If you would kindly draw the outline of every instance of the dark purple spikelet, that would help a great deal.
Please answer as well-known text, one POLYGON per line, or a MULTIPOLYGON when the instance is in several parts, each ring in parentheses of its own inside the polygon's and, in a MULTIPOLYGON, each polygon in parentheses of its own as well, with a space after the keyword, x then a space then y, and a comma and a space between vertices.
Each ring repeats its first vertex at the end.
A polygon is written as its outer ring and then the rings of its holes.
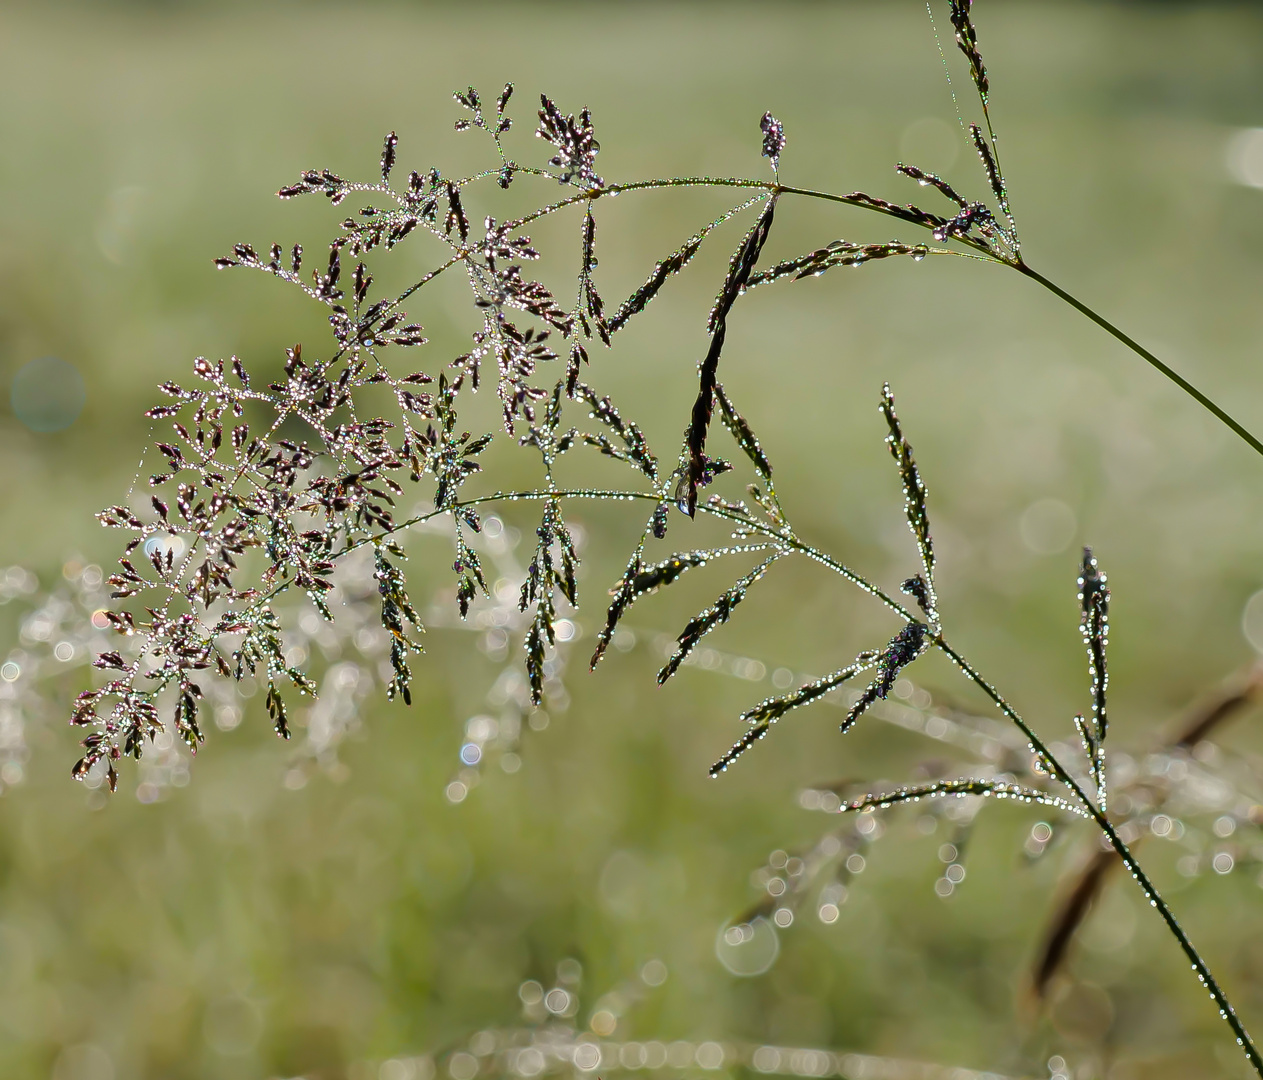
POLYGON ((711 337, 710 347, 699 368, 699 392, 694 404, 686 434, 687 470, 686 512, 691 516, 695 514, 698 488, 704 483, 708 460, 704 451, 707 434, 713 411, 718 365, 726 334, 726 318, 737 298, 744 290, 769 234, 773 221, 777 199, 774 193, 767 201, 758 220, 746 235, 730 261, 729 270, 708 320, 711 337))
POLYGON ((1090 547, 1085 547, 1078 581, 1081 612, 1080 630, 1087 650, 1091 683, 1094 738, 1098 744, 1103 742, 1107 732, 1106 695, 1108 680, 1106 661, 1106 647, 1108 643, 1108 615, 1110 595, 1105 574, 1100 569, 1090 547))
POLYGON ((564 184, 573 183, 587 187, 604 187, 604 181, 594 170, 594 159, 600 148, 595 138, 590 110, 585 106, 577 120, 574 114, 566 115, 545 95, 541 95, 541 108, 538 113, 539 124, 535 134, 553 146, 557 152, 548 162, 559 170, 558 181, 564 184))
POLYGON ((885 700, 893 687, 901 671, 925 650, 929 628, 923 623, 913 621, 906 624, 890 641, 887 646, 876 659, 877 675, 852 706, 840 726, 841 732, 846 733, 876 700, 885 700))
POLYGON ((916 167, 902 163, 896 164, 896 171, 903 175, 915 180, 923 186, 932 186, 946 197, 955 203, 960 209, 964 209, 969 203, 961 196, 945 181, 935 174, 927 172, 916 167))
POLYGON ((929 587, 920 573, 906 580, 901 585, 901 592, 914 598, 918 605, 927 616, 932 614, 932 602, 929 587))
POLYGON ((381 173, 383 182, 388 182, 390 174, 396 160, 396 151, 398 140, 395 132, 391 131, 385 138, 381 159, 381 173))
POLYGON ((970 124, 971 138, 988 179, 989 184, 1003 213, 1012 221, 1009 206, 1007 189, 992 147, 978 124, 970 124))
POLYGON ((836 267, 859 267, 871 262, 904 255, 916 262, 923 260, 930 250, 925 244, 910 245, 894 241, 876 244, 856 244, 837 239, 824 247, 800 256, 777 263, 766 270, 752 273, 747 283, 747 289, 767 284, 789 276, 798 281, 804 278, 821 276, 827 271, 836 267))
POLYGON ((958 47, 969 62, 971 76, 984 103, 989 92, 989 80, 982 57, 978 49, 976 28, 972 22, 971 15, 972 0, 950 0, 950 20, 954 29, 958 47))
POLYGON ((760 122, 760 127, 763 134, 762 155, 770 159, 774 171, 778 170, 780 155, 786 144, 783 124, 770 111, 764 113, 760 122))

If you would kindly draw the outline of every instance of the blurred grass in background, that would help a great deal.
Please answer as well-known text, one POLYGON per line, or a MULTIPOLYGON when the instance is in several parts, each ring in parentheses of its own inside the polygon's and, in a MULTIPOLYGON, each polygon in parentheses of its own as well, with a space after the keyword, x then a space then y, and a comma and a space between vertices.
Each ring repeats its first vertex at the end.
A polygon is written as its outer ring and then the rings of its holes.
MULTIPOLYGON (((588 678, 572 666, 569 710, 526 740, 520 773, 490 776, 458 807, 444 797, 463 729, 496 672, 462 634, 433 631, 411 711, 374 701, 343 775, 286 789, 288 750, 271 736, 258 698, 235 733, 213 732, 188 785, 154 806, 135 801, 133 775, 104 811, 67 777, 75 746, 61 711, 29 719, 26 775, 0 798, 0 1075, 65 1080, 347 1075, 359 1063, 460 1044, 479 1028, 516 1023, 522 980, 552 981, 559 960, 581 961, 586 1002, 658 957, 669 978, 620 1028, 621 1037, 741 1039, 836 1047, 1041 1076, 1049 1053, 1116 1060, 1112 1077, 1239 1075, 1238 1056, 1174 947, 1133 889, 1111 893, 1075 962, 1068 1007, 1039 1019, 1019 991, 1069 848, 1025 870, 1018 853, 1035 811, 999 806, 982 814, 964 885, 945 903, 933 894, 937 843, 897 815, 832 927, 800 918, 766 975, 735 979, 715 959, 716 932, 754 897, 747 878, 772 849, 811 841, 821 823, 795 807, 799 786, 840 776, 902 779, 941 748, 873 724, 840 741, 829 709, 800 714, 717 784, 704 773, 762 689, 693 669, 657 693, 656 656, 637 648, 588 678), (1074 1011, 1084 994, 1109 1000, 1110 1024, 1074 1011)), ((914 198, 889 166, 908 159, 979 191, 982 180, 960 136, 930 27, 918 4, 125 5, 9 4, 0 15, 0 371, 6 389, 29 361, 56 356, 82 374, 87 405, 66 431, 38 432, 0 411, 0 561, 28 565, 50 586, 71 556, 108 565, 115 548, 91 516, 132 484, 157 381, 183 377, 194 354, 268 362, 296 339, 323 350, 322 317, 273 280, 210 267, 236 240, 324 243, 340 213, 317 201, 280 205, 270 194, 309 166, 371 178, 385 131, 399 132, 401 166, 461 173, 487 164, 487 146, 452 133, 451 89, 516 82, 517 157, 536 161, 531 103, 542 89, 568 110, 592 106, 607 180, 708 173, 762 175, 757 118, 772 108, 788 129, 781 176, 792 184, 914 198)), ((1075 599, 1076 545, 1091 541, 1111 577, 1114 744, 1139 746, 1194 695, 1254 656, 1240 629, 1245 601, 1262 586, 1260 461, 1135 358, 1017 275, 953 260, 926 260, 759 291, 735 311, 723 378, 768 448, 801 533, 884 583, 897 584, 914 560, 875 400, 889 378, 930 489, 945 608, 956 641, 1043 731, 1066 732, 1086 693, 1075 599)), ((1263 192, 1234 180, 1227 157, 1237 130, 1263 124, 1263 16, 1252 6, 992 3, 977 12, 1013 201, 1031 263, 1130 331, 1258 431, 1263 425, 1258 359, 1263 321, 1263 192)), ((593 381, 645 424, 666 457, 684 424, 708 307, 726 260, 725 239, 660 298, 614 353, 595 355, 593 381)), ((715 644, 775 664, 816 672, 886 639, 890 626, 875 609, 798 567, 780 572, 715 644)), ((1247 873, 1185 881, 1153 849, 1142 852, 1250 1026, 1263 1031, 1263 892, 1247 873)), ((602 206, 600 246, 607 302, 724 206, 721 195, 668 192, 602 206)), ((870 214, 785 203, 768 256, 787 256, 834 239, 886 240, 891 229, 870 214)), ((575 508, 588 533, 587 636, 625 559, 634 517, 575 508)), ((633 626, 671 631, 731 581, 721 569, 637 610, 633 626)), ((419 306, 430 371, 467 347, 468 310, 419 306)), ((434 548, 413 571, 431 592, 446 582, 434 548)), ((393 256, 401 280, 427 265, 419 243, 393 256)), ((914 672, 933 689, 965 693, 947 669, 914 672)), ((1234 728, 1227 741, 1257 748, 1256 716, 1234 728)), ((539 235, 569 253, 577 220, 539 235)))

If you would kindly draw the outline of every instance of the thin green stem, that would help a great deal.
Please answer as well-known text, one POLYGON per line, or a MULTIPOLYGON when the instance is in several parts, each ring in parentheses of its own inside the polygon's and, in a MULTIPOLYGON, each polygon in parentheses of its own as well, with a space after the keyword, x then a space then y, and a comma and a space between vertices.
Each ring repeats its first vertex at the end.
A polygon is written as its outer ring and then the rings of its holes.
MULTIPOLYGON (((933 227, 925 222, 909 221, 897 207, 878 204, 860 193, 840 194, 741 177, 677 177, 616 184, 583 190, 516 219, 509 224, 516 228, 571 206, 627 192, 683 187, 714 187, 759 190, 778 195, 792 195, 850 206, 889 216, 933 232, 933 227)), ((971 257, 1007 265, 1041 285, 1102 328, 1155 368, 1227 426, 1258 453, 1263 456, 1263 442, 1189 381, 1093 309, 1032 268, 1019 258, 1002 257, 986 244, 969 236, 958 235, 952 238, 975 253, 971 257)), ((946 250, 958 255, 968 255, 958 249, 930 249, 936 252, 946 250)), ((538 170, 521 169, 525 172, 549 175, 538 170)))
MULTIPOLYGON (((558 499, 580 499, 602 501, 618 501, 635 500, 660 502, 661 494, 632 490, 559 489, 498 492, 461 501, 448 508, 432 510, 399 522, 377 534, 363 537, 349 543, 334 556, 340 557, 368 544, 376 544, 411 527, 465 508, 505 501, 538 501, 558 499)), ((784 532, 737 513, 702 503, 697 509, 707 514, 755 531, 784 546, 820 563, 879 600, 906 621, 913 621, 913 616, 899 601, 845 565, 800 540, 791 533, 784 532)))
MULTIPOLYGON (((1177 372, 1103 316, 1019 259, 1011 262, 997 257, 987 249, 979 248, 986 257, 1009 266, 1041 285, 1106 331, 1155 368, 1211 413, 1241 438, 1257 453, 1263 456, 1263 442, 1230 415, 1214 401, 1177 372)), ((884 211, 860 201, 853 196, 842 196, 806 189, 778 186, 779 192, 884 211)), ((963 242, 969 243, 969 237, 956 237, 963 242)))
POLYGON ((348 544, 334 556, 340 557, 368 544, 376 544, 411 527, 465 508, 503 501, 539 501, 560 498, 569 498, 614 501, 623 501, 631 499, 658 501, 659 495, 631 490, 607 490, 587 489, 554 491, 533 489, 524 491, 504 492, 498 491, 490 494, 456 502, 452 506, 426 512, 397 523, 379 533, 362 537, 348 544))
POLYGON ((800 540, 792 531, 778 529, 742 515, 717 507, 699 503, 698 509, 716 517, 731 521, 746 529, 760 533, 826 567, 880 601, 907 622, 914 622, 914 617, 904 605, 858 573, 824 553, 800 540))
MULTIPOLYGON (((1263 456, 1263 442, 1194 385, 1107 319, 1019 259, 1012 261, 998 257, 992 250, 966 236, 954 238, 978 252, 982 258, 1009 266, 1041 285, 1102 328, 1155 368, 1227 426, 1258 453, 1263 456)), ((521 223, 584 198, 627 191, 680 186, 701 186, 759 188, 779 194, 793 195, 851 206, 906 220, 898 213, 873 204, 856 194, 843 195, 775 183, 735 178, 699 177, 615 185, 566 200, 521 219, 521 223)), ((927 224, 908 222, 929 229, 927 224)))
POLYGON ((1263 443, 1210 398, 1133 339, 1094 310, 1024 263, 1019 263, 1013 268, 1044 287, 1091 320, 1149 363, 1220 420, 1259 454, 1263 456, 1263 443))
MULTIPOLYGON (((524 215, 507 224, 515 229, 573 205, 630 192, 685 187, 712 187, 760 190, 777 195, 786 194, 847 205, 897 219, 932 232, 934 226, 926 222, 910 220, 900 207, 882 204, 861 193, 839 194, 781 184, 777 182, 735 177, 676 177, 672 178, 609 184, 603 187, 586 189, 524 215)), ((970 236, 955 235, 952 239, 979 252, 988 259, 1004 262, 991 248, 970 236)))
POLYGON ((1045 767, 1081 801, 1106 839, 1140 886, 1151 906, 1157 910, 1184 952, 1199 980, 1209 993, 1256 1073, 1263 1078, 1263 1060, 1228 999, 1173 913, 1108 818, 1084 791, 1074 777, 1052 754, 1046 745, 1017 712, 946 640, 939 636, 933 643, 951 659, 970 680, 976 684, 1023 733, 1045 767))

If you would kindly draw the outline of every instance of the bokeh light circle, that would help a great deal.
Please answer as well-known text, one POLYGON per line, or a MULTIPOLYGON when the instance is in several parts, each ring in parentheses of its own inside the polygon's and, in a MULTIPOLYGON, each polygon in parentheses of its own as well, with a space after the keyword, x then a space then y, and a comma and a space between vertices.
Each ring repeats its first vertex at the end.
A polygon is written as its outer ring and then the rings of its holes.
POLYGON ((1242 631, 1247 640, 1256 651, 1263 654, 1263 589, 1252 595, 1245 605, 1242 616, 1242 631))
POLYGON ((1041 555, 1059 554, 1067 549, 1074 538, 1078 525, 1076 517, 1072 509, 1062 501, 1051 498, 1044 498, 1032 503, 1020 517, 1019 528, 1023 542, 1031 551, 1041 555))
POLYGON ((769 921, 761 917, 757 917, 748 923, 722 927, 717 936, 715 948, 718 960, 731 974, 744 977, 750 977, 762 974, 771 968, 778 956, 780 947, 778 934, 769 921))

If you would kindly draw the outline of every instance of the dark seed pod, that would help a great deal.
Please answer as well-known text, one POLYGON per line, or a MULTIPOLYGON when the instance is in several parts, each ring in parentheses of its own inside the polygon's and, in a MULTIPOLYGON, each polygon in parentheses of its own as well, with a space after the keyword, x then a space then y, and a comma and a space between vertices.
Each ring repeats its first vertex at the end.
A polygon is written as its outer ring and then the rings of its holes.
POLYGON ((763 135, 762 156, 770 158, 774 172, 778 169, 780 155, 786 145, 783 124, 769 112, 765 112, 761 118, 760 127, 763 135))
POLYGON ((958 47, 969 62, 971 75, 979 94, 985 103, 989 90, 989 81, 986 69, 977 45, 977 34, 971 18, 972 0, 950 0, 950 20, 954 29, 958 47))
POLYGON ((381 173, 383 182, 388 182, 390 174, 396 160, 396 151, 398 140, 395 132, 391 131, 385 138, 381 159, 381 173))
POLYGON ((699 389, 685 437, 688 460, 686 507, 690 517, 695 513, 698 489, 703 483, 707 461, 704 448, 713 408, 718 365, 726 333, 726 318, 736 299, 744 289, 770 231, 777 199, 774 195, 768 199, 758 220, 748 233, 730 261, 729 271, 708 321, 711 338, 710 347, 699 369, 699 389))

